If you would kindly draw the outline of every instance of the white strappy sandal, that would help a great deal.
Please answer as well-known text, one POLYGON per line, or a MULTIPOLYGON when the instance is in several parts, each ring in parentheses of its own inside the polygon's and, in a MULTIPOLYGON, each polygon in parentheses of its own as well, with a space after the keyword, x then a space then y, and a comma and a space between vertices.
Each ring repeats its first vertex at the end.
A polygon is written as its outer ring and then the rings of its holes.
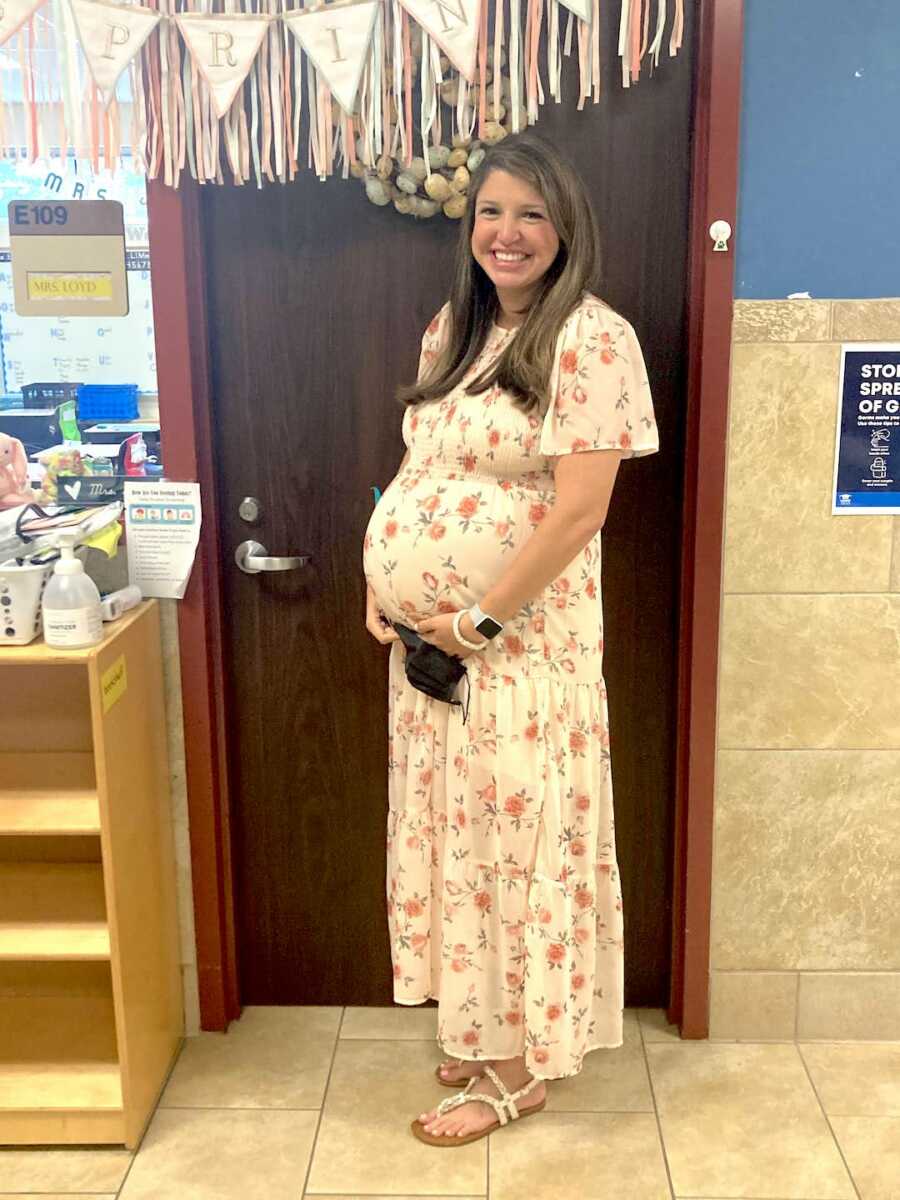
POLYGON ((463 1091, 443 1101, 435 1111, 440 1117, 467 1103, 477 1101, 490 1105, 497 1114, 497 1121, 484 1129, 464 1136, 434 1135, 427 1132, 418 1118, 411 1123, 411 1130, 417 1139, 429 1145, 439 1147, 463 1146, 483 1138, 510 1122, 535 1114, 545 1108, 546 1098, 520 1112, 516 1103, 531 1093, 541 1080, 534 1078, 522 1088, 511 1094, 491 1066, 485 1065, 485 1074, 495 1086, 500 1094, 500 1098, 472 1091, 480 1077, 472 1077, 463 1091))
POLYGON ((461 1084, 468 1083, 470 1079, 483 1077, 483 1063, 477 1063, 478 1071, 476 1075, 470 1076, 465 1080, 461 1079, 452 1080, 443 1078, 441 1071, 446 1067, 453 1068, 461 1066, 464 1060, 450 1059, 439 1064, 435 1069, 435 1076, 438 1082, 443 1086, 458 1089, 461 1084))

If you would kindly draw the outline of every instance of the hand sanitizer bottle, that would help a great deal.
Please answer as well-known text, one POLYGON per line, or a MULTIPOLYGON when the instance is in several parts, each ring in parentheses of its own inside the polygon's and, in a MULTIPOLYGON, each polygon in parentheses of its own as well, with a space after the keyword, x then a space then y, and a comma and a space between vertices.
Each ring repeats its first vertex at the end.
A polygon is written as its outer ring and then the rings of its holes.
POLYGON ((71 649, 88 647, 99 643, 103 636, 100 595, 96 585, 84 572, 83 564, 74 555, 74 536, 70 534, 60 536, 60 557, 45 589, 42 602, 44 637, 46 644, 58 648, 71 649))

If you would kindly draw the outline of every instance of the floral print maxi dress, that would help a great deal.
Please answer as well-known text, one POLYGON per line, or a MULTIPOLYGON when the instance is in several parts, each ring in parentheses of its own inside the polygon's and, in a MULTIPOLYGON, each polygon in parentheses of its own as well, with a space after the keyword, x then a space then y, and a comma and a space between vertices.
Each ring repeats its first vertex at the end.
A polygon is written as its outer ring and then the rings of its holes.
MULTIPOLYGON (((603 675, 599 534, 548 587, 516 615, 487 649, 466 659, 471 689, 469 717, 407 685, 400 642, 392 647, 390 663, 389 748, 388 904, 396 1001, 404 1005, 439 1000, 439 1041, 446 1052, 462 1059, 503 1059, 525 1054, 529 1071, 545 1079, 577 1074, 586 1051, 622 1044, 623 920, 615 847, 606 696, 603 675)), ((364 571, 386 616, 407 624, 438 612, 452 612, 482 599, 555 502, 553 457, 585 450, 616 448, 630 458, 658 450, 658 438, 641 351, 631 326, 587 293, 559 335, 547 415, 524 414, 498 386, 468 397, 463 388, 516 334, 496 326, 466 380, 444 398, 406 410, 402 431, 411 456, 374 511, 365 539, 364 571)), ((420 376, 436 357, 450 317, 445 305, 423 336, 420 376)))

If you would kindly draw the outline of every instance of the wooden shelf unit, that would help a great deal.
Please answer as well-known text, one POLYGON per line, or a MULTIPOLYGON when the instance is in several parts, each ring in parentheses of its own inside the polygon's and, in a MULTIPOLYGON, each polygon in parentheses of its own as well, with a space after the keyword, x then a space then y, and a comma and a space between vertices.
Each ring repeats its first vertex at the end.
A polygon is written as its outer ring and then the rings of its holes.
POLYGON ((0 753, 0 837, 8 835, 100 835, 100 813, 92 753, 0 753))
POLYGON ((85 650, 59 651, 38 642, 26 647, 0 647, 0 673, 16 703, 0 727, 0 1145, 138 1144, 181 1042, 183 1015, 158 606, 151 600, 112 624, 102 644, 85 650))

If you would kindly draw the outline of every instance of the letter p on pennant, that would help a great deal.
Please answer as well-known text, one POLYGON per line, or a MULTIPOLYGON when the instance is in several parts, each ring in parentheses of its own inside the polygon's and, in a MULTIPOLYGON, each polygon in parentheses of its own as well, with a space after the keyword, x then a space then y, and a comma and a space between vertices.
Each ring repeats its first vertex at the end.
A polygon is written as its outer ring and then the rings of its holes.
POLYGON ((162 16, 158 11, 140 6, 114 3, 110 0, 70 0, 83 50, 94 80, 107 105, 112 100, 119 77, 156 27, 162 16))

